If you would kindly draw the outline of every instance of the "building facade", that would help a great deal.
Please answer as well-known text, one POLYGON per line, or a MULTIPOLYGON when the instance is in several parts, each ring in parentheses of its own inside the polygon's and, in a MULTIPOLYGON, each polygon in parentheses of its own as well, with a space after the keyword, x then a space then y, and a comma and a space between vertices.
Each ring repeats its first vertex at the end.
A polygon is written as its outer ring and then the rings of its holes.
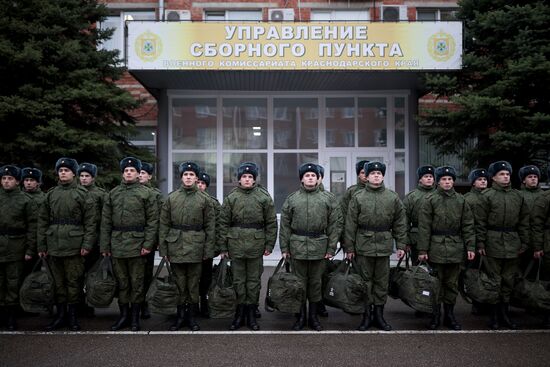
POLYGON ((273 1, 267 2, 233 1, 210 2, 194 1, 170 1, 142 2, 106 2, 112 14, 100 27, 116 28, 113 39, 102 47, 120 49, 130 74, 119 84, 146 102, 136 114, 140 133, 133 142, 153 148, 158 156, 157 173, 162 190, 168 192, 180 186, 176 168, 182 160, 195 160, 213 177, 209 191, 221 201, 236 184, 236 168, 242 161, 255 161, 260 167, 259 181, 272 194, 278 211, 287 195, 296 189, 298 182, 297 166, 305 162, 317 162, 325 167, 324 187, 340 196, 356 180, 355 163, 362 159, 383 161, 387 164, 386 185, 403 195, 416 185, 415 171, 419 163, 419 131, 415 118, 422 95, 419 79, 422 72, 430 69, 452 70, 460 67, 461 47, 461 29, 452 44, 454 57, 449 61, 428 64, 391 60, 410 55, 406 45, 424 52, 433 40, 433 31, 440 36, 458 24, 452 22, 457 7, 454 1, 413 1, 347 2, 273 1), (319 50, 314 58, 308 57, 309 49, 319 50))

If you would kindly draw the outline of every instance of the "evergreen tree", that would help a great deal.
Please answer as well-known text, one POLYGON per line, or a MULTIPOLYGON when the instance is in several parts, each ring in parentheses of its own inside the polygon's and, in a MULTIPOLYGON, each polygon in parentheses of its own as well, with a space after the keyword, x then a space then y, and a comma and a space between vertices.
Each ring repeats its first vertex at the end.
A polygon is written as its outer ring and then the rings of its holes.
POLYGON ((135 131, 135 122, 129 112, 140 104, 128 92, 116 86, 115 82, 124 72, 117 51, 108 51, 97 47, 112 36, 112 30, 101 30, 96 25, 107 16, 107 8, 95 0, 10 0, 1 2, 0 11, 0 81, 0 123, 2 127, 0 138, 0 163, 17 163, 20 167, 31 165, 43 169, 48 186, 53 183, 55 162, 60 157, 65 156, 97 164, 100 171, 99 182, 108 187, 120 182, 119 160, 126 155, 132 154, 148 159, 154 159, 149 152, 131 146, 126 139, 135 131))
POLYGON ((534 163, 540 166, 547 164, 550 157, 550 5, 545 1, 461 0, 459 4, 460 8, 458 18, 464 22, 464 40, 463 69, 455 74, 427 74, 426 81, 427 89, 438 98, 450 100, 451 104, 439 104, 422 112, 419 121, 423 133, 428 135, 430 142, 435 145, 440 153, 447 152, 458 153, 463 149, 467 140, 474 141, 473 149, 465 150, 463 157, 471 167, 479 166, 487 167, 490 162, 501 159, 510 161, 516 171, 521 165, 534 163))

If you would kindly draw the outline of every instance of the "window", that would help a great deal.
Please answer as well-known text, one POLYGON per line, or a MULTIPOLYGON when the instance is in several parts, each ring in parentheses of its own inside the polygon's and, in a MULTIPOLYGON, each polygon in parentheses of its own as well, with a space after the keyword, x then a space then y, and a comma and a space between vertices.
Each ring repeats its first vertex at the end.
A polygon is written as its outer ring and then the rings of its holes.
POLYGON ((274 127, 273 132, 275 149, 318 149, 318 102, 316 98, 275 98, 273 103, 274 107, 273 113, 274 127))
POLYGON ((216 109, 216 98, 189 98, 187 99, 177 99, 173 101, 172 108, 172 137, 173 149, 216 149, 217 124, 216 109))
POLYGON ((358 143, 359 147, 387 147, 387 114, 386 97, 360 97, 358 100, 358 111, 360 112, 358 116, 358 143))
POLYGON ((326 116, 326 147, 351 147, 355 146, 355 102, 353 97, 346 97, 342 98, 326 98, 326 107, 327 111, 326 116))
POLYGON ((417 8, 417 21, 448 21, 457 20, 456 14, 458 10, 454 8, 435 9, 431 8, 417 8))
POLYGON ((98 45, 100 49, 113 50, 118 50, 120 59, 125 60, 125 49, 124 26, 124 21, 141 20, 156 20, 155 11, 124 11, 116 15, 106 17, 104 21, 99 24, 100 30, 114 29, 114 33, 110 39, 105 41, 102 45, 98 45))
POLYGON ((262 21, 262 10, 206 10, 204 18, 207 21, 262 21))
POLYGON ((370 10, 362 8, 363 9, 349 10, 312 10, 310 20, 313 21, 366 21, 370 20, 370 10))
POLYGON ((146 148, 154 154, 156 150, 156 126, 136 126, 136 130, 134 134, 128 137, 129 142, 136 146, 146 148))
POLYGON ((223 100, 223 123, 224 149, 267 149, 267 98, 227 98, 223 100))

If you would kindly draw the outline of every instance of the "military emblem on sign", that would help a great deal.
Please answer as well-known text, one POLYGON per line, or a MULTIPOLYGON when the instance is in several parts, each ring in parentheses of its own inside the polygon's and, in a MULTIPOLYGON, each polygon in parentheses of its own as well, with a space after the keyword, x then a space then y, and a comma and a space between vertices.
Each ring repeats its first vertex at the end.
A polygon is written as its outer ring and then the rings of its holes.
POLYGON ((456 50, 456 46, 454 38, 449 34, 443 32, 439 32, 429 37, 427 48, 430 55, 434 60, 443 62, 444 61, 448 61, 455 54, 456 50))
POLYGON ((150 62, 156 60, 162 51, 162 42, 160 38, 155 34, 149 31, 148 31, 138 36, 135 42, 135 51, 138 57, 142 60, 146 62, 150 62))

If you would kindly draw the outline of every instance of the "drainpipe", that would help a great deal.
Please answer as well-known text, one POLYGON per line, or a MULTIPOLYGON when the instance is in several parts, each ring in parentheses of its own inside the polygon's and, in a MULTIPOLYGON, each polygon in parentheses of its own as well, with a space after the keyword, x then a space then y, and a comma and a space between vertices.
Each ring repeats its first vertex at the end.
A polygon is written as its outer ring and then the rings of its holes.
POLYGON ((164 19, 164 0, 159 0, 159 20, 163 21, 164 19))

